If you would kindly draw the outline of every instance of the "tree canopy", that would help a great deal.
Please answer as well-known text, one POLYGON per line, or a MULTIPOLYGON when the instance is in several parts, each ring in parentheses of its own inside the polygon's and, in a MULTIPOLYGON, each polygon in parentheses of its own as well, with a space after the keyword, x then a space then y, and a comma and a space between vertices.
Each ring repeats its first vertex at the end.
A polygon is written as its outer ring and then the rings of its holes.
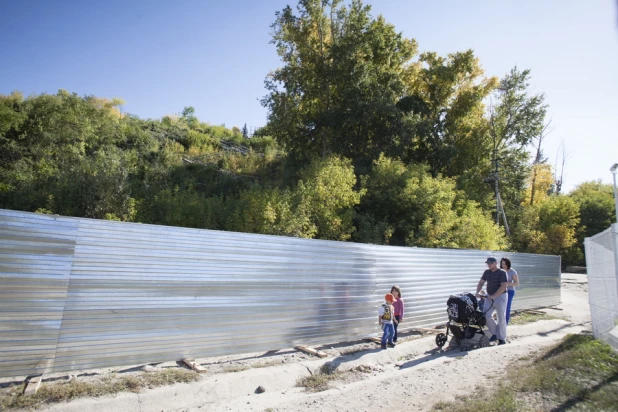
POLYGON ((615 215, 611 187, 594 181, 581 184, 569 195, 558 194, 551 167, 542 156, 541 143, 547 129, 545 95, 530 92, 531 71, 514 68, 500 78, 486 75, 472 49, 442 56, 429 50, 419 54, 416 40, 406 38, 381 16, 373 17, 369 6, 358 0, 300 0, 296 8, 287 7, 275 14, 272 41, 283 64, 266 76, 267 95, 261 101, 268 110, 268 123, 250 136, 246 126, 229 128, 202 122, 191 105, 160 119, 143 119, 121 111, 122 100, 79 95, 65 91, 24 97, 20 92, 0 96, 0 207, 42 213, 278 235, 408 246, 486 249, 561 254, 565 263, 582 263, 582 239, 607 228, 615 215), (496 179, 512 233, 509 237, 494 218, 496 179))

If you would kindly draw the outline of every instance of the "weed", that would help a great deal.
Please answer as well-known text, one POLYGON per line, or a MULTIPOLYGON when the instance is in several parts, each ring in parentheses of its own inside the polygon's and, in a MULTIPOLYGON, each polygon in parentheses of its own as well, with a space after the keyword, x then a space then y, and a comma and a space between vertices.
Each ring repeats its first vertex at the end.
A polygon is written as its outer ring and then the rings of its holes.
POLYGON ((250 369, 250 366, 246 365, 235 365, 224 368, 221 372, 222 373, 232 373, 239 372, 250 369))
POLYGON ((413 354, 408 354, 406 355, 401 356, 396 360, 401 361, 407 361, 415 358, 417 356, 413 354))
POLYGON ((132 376, 117 377, 116 375, 108 376, 92 381, 87 382, 74 379, 68 382, 62 382, 43 384, 36 394, 24 396, 25 384, 17 385, 9 389, 0 395, 0 410, 18 408, 22 409, 29 408, 35 408, 44 404, 62 402, 84 397, 96 397, 123 392, 139 392, 141 388, 152 386, 161 386, 181 382, 189 382, 199 380, 199 375, 194 371, 183 369, 170 368, 155 372, 132 376))
POLYGON ((199 374, 193 371, 181 368, 168 368, 152 373, 141 375, 142 386, 159 386, 170 385, 176 383, 188 383, 199 379, 199 374))
POLYGON ((326 364, 320 368, 319 372, 315 373, 312 375, 302 378, 298 380, 296 386, 301 387, 305 387, 307 391, 314 392, 318 392, 323 391, 329 389, 329 383, 335 380, 342 379, 345 374, 337 371, 330 366, 326 364))
POLYGON ((512 313, 509 324, 512 325, 521 325, 538 321, 543 320, 561 319, 547 314, 534 313, 532 312, 520 312, 513 315, 512 313))
POLYGON ((252 368, 262 368, 274 366, 281 365, 281 363, 280 361, 272 360, 273 361, 268 361, 255 364, 251 365, 252 368))
POLYGON ((351 348, 347 349, 344 349, 340 351, 340 356, 352 355, 353 354, 367 350, 366 348, 351 348))

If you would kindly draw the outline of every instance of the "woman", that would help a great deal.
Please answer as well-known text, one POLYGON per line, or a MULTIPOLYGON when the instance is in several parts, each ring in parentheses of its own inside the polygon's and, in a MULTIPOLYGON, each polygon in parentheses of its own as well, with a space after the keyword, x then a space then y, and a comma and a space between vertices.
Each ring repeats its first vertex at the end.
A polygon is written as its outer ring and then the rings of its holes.
POLYGON ((401 291, 398 285, 391 288, 391 294, 394 296, 395 300, 393 303, 394 311, 394 333, 393 342, 397 342, 398 335, 397 330, 399 325, 403 319, 404 311, 404 303, 401 297, 401 291))
POLYGON ((502 258, 500 264, 501 268, 507 272, 507 288, 508 298, 506 310, 506 321, 508 325, 510 318, 511 305, 513 298, 515 294, 515 287, 519 285, 519 280, 517 272, 511 267, 511 261, 507 258, 502 258))

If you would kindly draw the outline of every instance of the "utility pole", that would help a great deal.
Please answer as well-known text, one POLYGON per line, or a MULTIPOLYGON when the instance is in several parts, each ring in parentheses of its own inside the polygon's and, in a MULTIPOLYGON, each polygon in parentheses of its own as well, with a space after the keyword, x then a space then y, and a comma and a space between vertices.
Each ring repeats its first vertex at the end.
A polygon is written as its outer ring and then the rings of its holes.
MULTIPOLYGON (((502 215, 507 236, 511 235, 506 216, 503 203, 500 196, 499 187, 499 159, 498 154, 499 154, 497 138, 494 127, 494 117, 493 106, 490 100, 490 121, 493 140, 493 157, 492 161, 494 164, 494 170, 493 174, 496 203, 496 225, 500 225, 500 215, 502 215)), ((489 178, 484 181, 490 184, 491 178, 489 178)))
POLYGON ((510 230, 506 216, 503 203, 501 198, 498 192, 498 200, 500 204, 500 209, 501 207, 502 214, 504 221, 505 229, 507 236, 510 236, 511 235, 510 230))

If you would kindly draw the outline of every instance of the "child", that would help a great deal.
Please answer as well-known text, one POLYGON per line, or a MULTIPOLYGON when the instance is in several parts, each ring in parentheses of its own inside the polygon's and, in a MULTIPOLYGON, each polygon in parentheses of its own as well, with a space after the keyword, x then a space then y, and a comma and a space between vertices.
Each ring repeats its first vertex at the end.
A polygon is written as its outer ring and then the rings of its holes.
POLYGON ((487 294, 485 290, 481 290, 479 293, 480 298, 478 300, 478 308, 479 308, 481 312, 485 312, 484 304, 485 302, 485 298, 487 295, 487 294))
POLYGON ((401 289, 396 285, 391 288, 391 294, 394 296, 395 300, 393 304, 394 312, 394 334, 393 343, 397 343, 398 333, 398 325, 402 322, 404 314, 404 302, 401 296, 401 289))
POLYGON ((384 332, 382 337, 381 344, 382 349, 386 349, 387 345, 391 347, 395 346, 392 340, 394 336, 394 325, 393 327, 394 309, 392 303, 395 301, 394 296, 390 293, 385 294, 385 303, 380 306, 379 311, 379 323, 383 328, 384 332))

